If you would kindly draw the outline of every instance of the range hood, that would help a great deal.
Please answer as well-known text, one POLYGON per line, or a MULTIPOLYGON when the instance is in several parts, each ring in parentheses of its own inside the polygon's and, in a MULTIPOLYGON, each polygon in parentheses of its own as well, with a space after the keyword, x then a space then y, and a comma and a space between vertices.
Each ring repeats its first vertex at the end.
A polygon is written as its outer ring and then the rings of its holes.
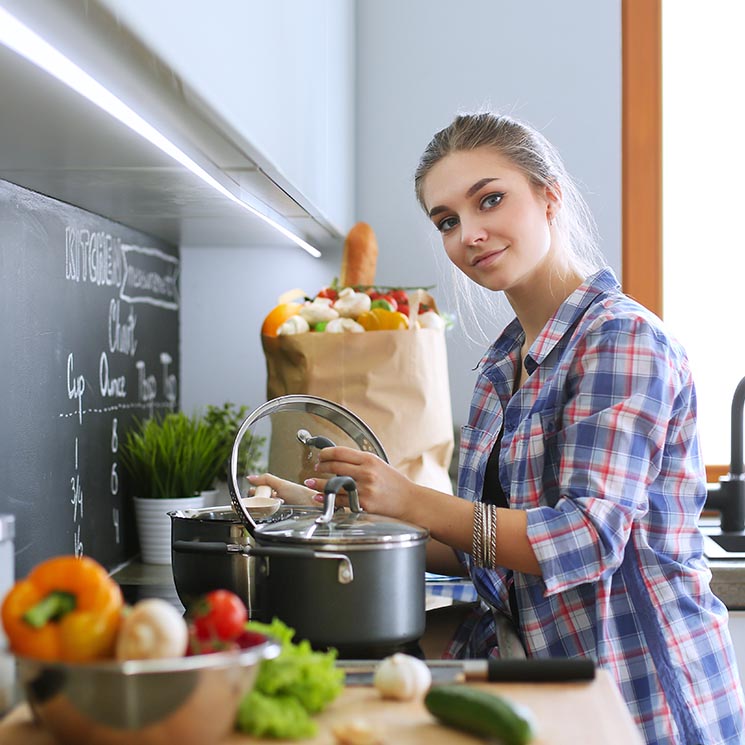
POLYGON ((258 151, 226 122, 102 6, 89 0, 0 0, 0 6, 41 36, 154 127, 214 181, 213 187, 88 99, 10 49, 0 45, 0 90, 3 121, 0 131, 0 174, 1 178, 135 228, 179 246, 289 245, 289 239, 245 208, 246 203, 320 250, 338 247, 344 235, 258 151))

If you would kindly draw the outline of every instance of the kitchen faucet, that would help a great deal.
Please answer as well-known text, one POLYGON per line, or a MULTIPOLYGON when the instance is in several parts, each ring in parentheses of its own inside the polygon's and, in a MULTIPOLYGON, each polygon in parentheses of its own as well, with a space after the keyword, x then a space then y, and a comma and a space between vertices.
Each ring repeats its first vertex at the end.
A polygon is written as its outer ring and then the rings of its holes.
POLYGON ((745 530, 745 477, 743 465, 743 427, 745 403, 745 377, 737 385, 732 401, 731 416, 731 453, 729 473, 719 478, 718 484, 707 484, 707 496, 704 508, 719 511, 721 515, 721 532, 739 532, 745 530))

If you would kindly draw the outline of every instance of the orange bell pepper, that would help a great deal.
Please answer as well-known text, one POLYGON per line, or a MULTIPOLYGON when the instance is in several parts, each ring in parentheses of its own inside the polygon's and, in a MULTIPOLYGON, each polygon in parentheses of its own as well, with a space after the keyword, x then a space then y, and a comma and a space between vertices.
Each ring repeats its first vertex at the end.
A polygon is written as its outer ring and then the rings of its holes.
POLYGON ((1 611, 2 621, 11 649, 16 654, 40 659, 79 662, 112 657, 124 603, 120 587, 96 561, 88 557, 60 556, 45 561, 36 566, 25 579, 17 581, 4 599, 1 611))

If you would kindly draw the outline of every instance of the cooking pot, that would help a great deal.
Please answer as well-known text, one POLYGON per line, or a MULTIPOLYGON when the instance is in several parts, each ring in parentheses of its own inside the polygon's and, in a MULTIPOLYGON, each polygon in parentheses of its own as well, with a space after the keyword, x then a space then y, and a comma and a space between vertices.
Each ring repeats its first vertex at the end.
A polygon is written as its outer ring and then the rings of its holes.
POLYGON ((428 530, 362 510, 353 478, 334 475, 326 484, 323 507, 286 504, 268 519, 256 520, 242 501, 245 495, 238 467, 243 438, 252 436, 251 429, 259 420, 288 412, 311 415, 306 424, 292 417, 292 428, 297 426, 296 447, 289 446, 286 436, 282 441, 282 456, 286 462, 289 451, 296 449, 299 462, 306 463, 320 448, 335 444, 329 436, 336 428, 359 447, 387 460, 384 450, 372 431, 357 416, 335 403, 311 396, 293 395, 271 400, 248 416, 237 433, 231 455, 229 484, 233 513, 228 516, 228 509, 170 513, 173 527, 173 571, 177 592, 187 607, 197 595, 220 586, 235 591, 247 602, 251 616, 263 621, 278 617, 317 648, 335 647, 342 654, 399 647, 418 640, 425 628, 425 552, 428 530), (343 489, 349 494, 350 509, 335 509, 336 494, 343 489), (318 435, 319 417, 326 421, 318 435))

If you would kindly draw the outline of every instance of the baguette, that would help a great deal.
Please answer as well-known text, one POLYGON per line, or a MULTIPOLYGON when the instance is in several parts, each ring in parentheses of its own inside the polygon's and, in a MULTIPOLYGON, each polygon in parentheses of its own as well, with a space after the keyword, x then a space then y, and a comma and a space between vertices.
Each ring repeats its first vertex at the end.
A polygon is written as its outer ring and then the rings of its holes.
POLYGON ((340 275, 340 282, 342 287, 355 286, 374 286, 378 251, 377 241, 373 230, 367 223, 358 222, 349 232, 345 240, 340 275))

